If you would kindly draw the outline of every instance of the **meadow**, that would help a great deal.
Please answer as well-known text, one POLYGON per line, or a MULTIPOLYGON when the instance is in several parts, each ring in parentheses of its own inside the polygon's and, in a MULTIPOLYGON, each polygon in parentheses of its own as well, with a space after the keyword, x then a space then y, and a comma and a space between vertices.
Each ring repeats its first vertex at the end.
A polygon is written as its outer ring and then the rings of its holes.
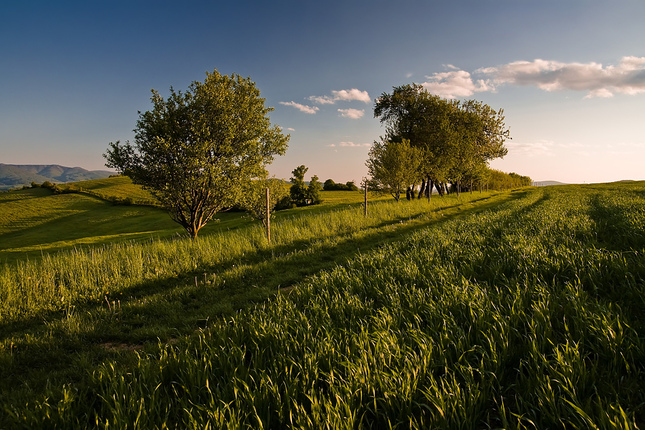
MULTIPOLYGON (((386 199, 370 203, 367 217, 363 217, 359 195, 321 207, 285 211, 272 222, 272 245, 268 247, 261 224, 236 218, 233 229, 221 224, 193 242, 177 235, 111 241, 105 238, 92 245, 68 247, 62 252, 42 252, 38 257, 10 260, 0 267, 0 392, 3 428, 626 428, 641 428, 645 422, 645 186, 644 182, 517 189, 513 192, 464 194, 400 203, 386 199)), ((23 221, 31 229, 41 224, 23 221)))

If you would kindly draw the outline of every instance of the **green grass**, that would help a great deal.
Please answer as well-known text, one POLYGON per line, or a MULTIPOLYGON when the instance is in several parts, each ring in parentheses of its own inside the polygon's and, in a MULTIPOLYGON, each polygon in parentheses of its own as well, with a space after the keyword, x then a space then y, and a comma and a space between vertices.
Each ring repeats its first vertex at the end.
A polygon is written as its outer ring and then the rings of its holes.
POLYGON ((467 194, 425 201, 372 203, 365 219, 359 206, 345 201, 325 212, 318 207, 286 212, 274 222, 273 247, 268 247, 257 222, 212 232, 193 243, 184 239, 123 243, 41 257, 40 261, 18 262, 0 269, 1 314, 0 397, 6 414, 0 427, 49 428, 268 428, 636 428, 645 424, 645 293, 645 182, 519 190, 511 193, 467 194))
POLYGON ((0 194, 0 262, 14 261, 26 258, 35 258, 44 253, 72 248, 79 245, 102 244, 122 240, 128 240, 172 235, 181 232, 164 211, 157 208, 141 206, 116 206, 108 202, 82 194, 66 194, 54 195, 48 189, 36 188, 0 194))
MULTIPOLYGON (((116 242, 145 240, 171 237, 184 234, 184 230, 170 219, 167 213, 155 206, 151 195, 126 177, 114 177, 106 179, 79 182, 70 185, 82 192, 75 194, 53 194, 49 189, 33 188, 0 194, 0 263, 39 258, 44 254, 71 249, 80 246, 99 246, 116 242), (115 198, 130 198, 136 203, 128 206, 115 205, 110 201, 115 198)), ((359 205, 363 200, 363 194, 343 191, 322 192, 325 205, 277 212, 277 219, 304 211, 323 212, 352 205, 359 205)), ((231 230, 251 224, 252 220, 242 212, 222 212, 199 233, 205 235, 224 230, 231 230)), ((383 200, 382 196, 371 195, 371 200, 383 200)))
POLYGON ((153 196, 148 191, 143 190, 141 186, 133 184, 130 178, 121 176, 103 179, 91 180, 72 184, 84 193, 97 196, 103 199, 108 200, 115 197, 120 198, 131 198, 135 204, 151 205, 154 206, 156 202, 153 196))

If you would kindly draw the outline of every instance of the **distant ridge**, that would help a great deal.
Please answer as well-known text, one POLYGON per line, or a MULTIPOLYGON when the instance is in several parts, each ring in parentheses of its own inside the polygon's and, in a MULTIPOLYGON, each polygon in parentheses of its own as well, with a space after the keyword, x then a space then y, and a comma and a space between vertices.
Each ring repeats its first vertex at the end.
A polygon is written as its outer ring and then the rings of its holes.
POLYGON ((556 181, 537 181, 539 182, 534 182, 534 185, 537 186, 545 186, 562 185, 566 185, 566 183, 564 183, 556 181))
POLYGON ((59 165, 16 165, 0 163, 0 189, 9 189, 21 187, 25 185, 29 185, 33 182, 40 184, 46 181, 54 183, 75 182, 96 179, 101 179, 109 177, 112 173, 108 171, 91 171, 78 167, 67 167, 59 165))

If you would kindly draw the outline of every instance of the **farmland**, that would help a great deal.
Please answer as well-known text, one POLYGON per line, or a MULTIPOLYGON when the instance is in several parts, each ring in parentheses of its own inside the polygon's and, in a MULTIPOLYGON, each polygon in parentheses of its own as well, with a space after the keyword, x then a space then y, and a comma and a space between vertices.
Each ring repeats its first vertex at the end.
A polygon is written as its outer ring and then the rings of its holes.
POLYGON ((0 394, 3 411, 0 427, 49 428, 527 428, 637 428, 645 422, 645 182, 519 189, 513 192, 464 194, 398 204, 388 199, 371 203, 364 218, 357 193, 354 202, 342 200, 318 207, 285 211, 273 221, 272 246, 267 245, 261 226, 233 215, 192 242, 159 223, 154 230, 127 221, 135 210, 162 222, 158 208, 99 204, 113 220, 113 235, 99 229, 96 237, 52 237, 37 257, 17 258, 10 251, 19 247, 19 223, 28 229, 40 229, 45 221, 1 208, 34 199, 50 210, 49 220, 70 208, 65 201, 44 202, 39 199, 95 198, 83 195, 46 195, 43 190, 29 190, 0 197, 1 235, 15 240, 1 250, 6 262, 0 269, 0 394))

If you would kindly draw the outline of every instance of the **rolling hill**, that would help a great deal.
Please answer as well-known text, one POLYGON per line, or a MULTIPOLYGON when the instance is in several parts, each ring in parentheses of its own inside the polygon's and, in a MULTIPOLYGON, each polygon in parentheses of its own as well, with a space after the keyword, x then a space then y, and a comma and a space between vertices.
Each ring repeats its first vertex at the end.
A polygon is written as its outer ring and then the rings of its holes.
POLYGON ((0 189, 10 189, 20 187, 24 185, 29 185, 33 182, 40 183, 47 181, 54 183, 74 182, 105 178, 109 177, 112 173, 107 171, 91 171, 78 167, 68 167, 57 165, 16 165, 0 163, 0 189))

